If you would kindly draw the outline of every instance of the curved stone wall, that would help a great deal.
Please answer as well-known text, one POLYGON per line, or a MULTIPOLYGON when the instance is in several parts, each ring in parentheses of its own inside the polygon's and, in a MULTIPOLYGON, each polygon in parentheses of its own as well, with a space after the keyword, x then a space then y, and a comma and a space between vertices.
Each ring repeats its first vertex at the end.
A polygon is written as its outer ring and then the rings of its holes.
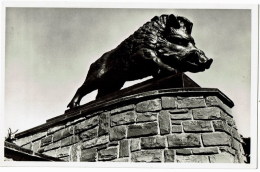
POLYGON ((152 91, 133 95, 106 102, 93 102, 73 110, 68 111, 63 115, 54 118, 47 121, 47 123, 16 135, 16 144, 39 153, 59 158, 65 161, 90 161, 141 162, 162 162, 221 163, 244 163, 245 159, 242 146, 242 141, 236 127, 231 111, 233 104, 226 96, 217 89, 194 88, 192 89, 168 89, 152 91))

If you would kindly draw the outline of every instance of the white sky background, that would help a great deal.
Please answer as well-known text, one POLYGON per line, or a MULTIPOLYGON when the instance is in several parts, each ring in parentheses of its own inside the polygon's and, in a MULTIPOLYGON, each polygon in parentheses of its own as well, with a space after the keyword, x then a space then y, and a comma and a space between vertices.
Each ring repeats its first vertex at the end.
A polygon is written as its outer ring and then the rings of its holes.
MULTIPOLYGON (((5 90, 5 132, 10 127, 13 131, 19 128, 19 132, 44 123, 48 119, 63 114, 67 105, 80 85, 84 82, 89 66, 104 53, 114 48, 141 26, 155 15, 168 14, 174 14, 187 17, 194 23, 192 34, 196 42, 196 46, 204 51, 206 55, 214 60, 210 69, 204 72, 195 74, 185 73, 202 87, 211 88, 217 88, 229 97, 235 104, 233 112, 239 131, 243 136, 250 136, 250 66, 251 48, 250 41, 251 19, 250 10, 227 10, 221 9, 215 10, 209 9, 188 10, 130 9, 92 9, 24 8, 6 8, 6 25, 5 90)), ((81 105, 95 98, 96 91, 83 99, 81 105)))

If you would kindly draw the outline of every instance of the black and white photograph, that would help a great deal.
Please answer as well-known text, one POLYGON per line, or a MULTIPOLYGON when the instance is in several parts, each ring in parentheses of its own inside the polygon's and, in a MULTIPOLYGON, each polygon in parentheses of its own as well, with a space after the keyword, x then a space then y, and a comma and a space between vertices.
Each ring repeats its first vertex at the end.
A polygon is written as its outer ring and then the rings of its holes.
POLYGON ((258 5, 236 4, 223 5, 219 4, 212 4, 136 3, 81 3, 56 3, 45 5, 41 3, 6 3, 2 3, 1 47, 1 125, 1 166, 64 166, 97 167, 101 166, 122 167, 138 167, 187 168, 187 163, 195 168, 257 168, 257 145, 258 45, 258 5))

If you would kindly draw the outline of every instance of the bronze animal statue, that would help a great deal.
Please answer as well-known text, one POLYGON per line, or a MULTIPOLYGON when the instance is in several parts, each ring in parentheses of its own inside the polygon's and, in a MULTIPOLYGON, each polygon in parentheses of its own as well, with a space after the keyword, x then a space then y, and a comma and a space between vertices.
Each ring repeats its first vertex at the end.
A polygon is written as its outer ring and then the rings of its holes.
POLYGON ((143 78, 148 76, 159 77, 170 75, 180 72, 184 72, 188 71, 193 72, 199 72, 209 68, 213 60, 206 57, 203 51, 197 48, 191 35, 193 23, 184 17, 178 16, 171 14, 169 15, 154 16, 150 21, 146 23, 126 39, 114 49, 104 54, 96 61, 91 65, 86 78, 82 86, 77 91, 73 98, 67 107, 72 108, 78 106, 83 96, 97 89, 98 89, 98 93, 96 99, 115 91, 120 90, 126 81, 130 81, 143 78))

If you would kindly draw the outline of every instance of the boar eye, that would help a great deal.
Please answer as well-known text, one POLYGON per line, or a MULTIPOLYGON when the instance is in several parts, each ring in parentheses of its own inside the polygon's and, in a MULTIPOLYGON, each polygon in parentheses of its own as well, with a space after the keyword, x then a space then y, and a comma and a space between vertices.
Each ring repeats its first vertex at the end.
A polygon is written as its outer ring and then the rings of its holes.
POLYGON ((171 43, 183 46, 186 46, 184 47, 188 46, 189 41, 188 40, 176 37, 174 37, 170 39, 170 41, 171 43))

